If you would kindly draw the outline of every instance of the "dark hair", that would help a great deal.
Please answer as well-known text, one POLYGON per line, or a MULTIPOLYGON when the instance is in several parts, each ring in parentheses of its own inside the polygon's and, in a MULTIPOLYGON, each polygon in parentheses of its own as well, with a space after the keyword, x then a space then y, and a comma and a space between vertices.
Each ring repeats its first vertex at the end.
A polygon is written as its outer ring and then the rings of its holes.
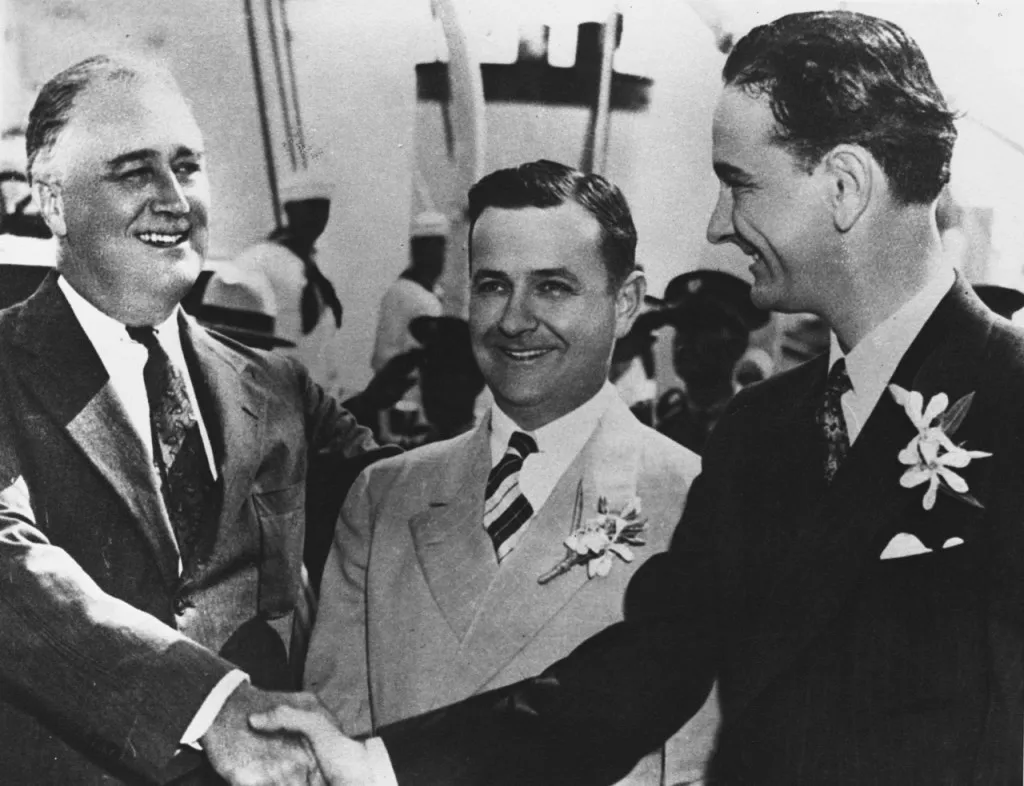
POLYGON ((497 170, 480 179, 469 191, 470 239, 477 220, 486 208, 556 207, 569 201, 575 202, 594 216, 601 228, 603 255, 611 286, 620 285, 630 273, 638 268, 636 256, 637 233, 627 201, 619 188, 600 175, 588 174, 562 164, 547 160, 538 160, 515 167, 497 170))
POLYGON ((30 179, 34 179, 38 170, 37 161, 48 157, 53 150, 59 136, 68 124, 75 101, 89 86, 101 80, 114 81, 131 81, 144 76, 158 76, 174 84, 169 72, 154 64, 127 57, 115 58, 105 55, 95 55, 73 65, 54 76, 43 86, 30 112, 26 135, 27 168, 30 179))
POLYGON ((905 204, 933 202, 949 179, 949 165, 957 134, 954 124, 957 115, 949 109, 917 44, 895 23, 850 11, 823 11, 791 14, 753 29, 736 44, 725 64, 722 76, 726 85, 741 87, 753 96, 767 96, 778 127, 778 140, 810 171, 831 148, 844 142, 862 146, 871 153, 888 177, 894 197, 905 204))

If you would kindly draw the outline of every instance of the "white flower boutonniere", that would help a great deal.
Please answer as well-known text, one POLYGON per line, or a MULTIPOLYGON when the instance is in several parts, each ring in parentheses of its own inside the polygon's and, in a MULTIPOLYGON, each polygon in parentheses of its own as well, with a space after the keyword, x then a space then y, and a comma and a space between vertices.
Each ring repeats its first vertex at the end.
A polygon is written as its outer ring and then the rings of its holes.
POLYGON ((962 397, 949 408, 949 398, 944 392, 933 396, 925 407, 921 393, 908 390, 893 384, 888 387, 895 401, 903 407, 918 433, 898 455, 898 461, 908 467, 899 481, 904 488, 913 488, 927 482, 928 486, 922 502, 924 510, 931 510, 935 503, 937 492, 941 491, 976 507, 982 507, 981 503, 968 492, 968 483, 953 470, 966 468, 972 460, 992 456, 988 452, 966 449, 954 443, 951 438, 966 417, 974 396, 973 392, 962 397))
POLYGON ((627 562, 633 561, 634 555, 630 546, 641 546, 647 544, 643 536, 647 527, 647 519, 641 517, 641 503, 639 497, 635 497, 618 512, 609 511, 606 498, 599 497, 597 516, 582 520, 583 494, 581 485, 577 491, 571 534, 565 539, 566 554, 560 562, 537 579, 539 583, 544 584, 567 572, 574 566, 586 564, 588 577, 607 576, 612 568, 614 555, 627 562))

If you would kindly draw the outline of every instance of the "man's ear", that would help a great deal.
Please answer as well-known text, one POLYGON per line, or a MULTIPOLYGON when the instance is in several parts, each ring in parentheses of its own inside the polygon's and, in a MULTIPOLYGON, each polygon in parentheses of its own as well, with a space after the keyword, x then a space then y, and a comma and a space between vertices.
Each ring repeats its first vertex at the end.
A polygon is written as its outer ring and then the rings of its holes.
POLYGON ((44 221, 56 237, 63 238, 67 233, 67 229, 61 185, 53 181, 33 180, 32 185, 32 192, 44 221))
POLYGON ((646 279, 642 271, 634 270, 627 277, 618 289, 616 300, 616 338, 622 338, 628 334, 643 305, 646 289, 646 279))
POLYGON ((823 162, 829 185, 829 205, 832 210, 835 226, 841 232, 847 232, 853 227, 869 205, 874 185, 874 174, 873 159, 868 151, 857 145, 842 144, 837 146, 827 153, 823 162))

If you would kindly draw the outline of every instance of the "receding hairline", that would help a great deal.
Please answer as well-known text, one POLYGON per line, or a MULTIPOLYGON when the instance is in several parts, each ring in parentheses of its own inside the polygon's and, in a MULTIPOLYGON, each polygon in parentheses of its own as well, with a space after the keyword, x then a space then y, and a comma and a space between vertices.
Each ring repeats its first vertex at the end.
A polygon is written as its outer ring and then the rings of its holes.
POLYGON ((51 123, 55 115, 63 120, 58 129, 29 154, 27 175, 31 181, 44 171, 52 173, 60 149, 64 146, 69 128, 73 126, 80 103, 86 98, 109 86, 134 86, 154 85, 169 89, 171 98, 180 100, 192 113, 192 107, 169 68, 162 62, 130 55, 94 56, 78 62, 51 78, 41 89, 30 114, 30 122, 45 98, 50 104, 60 100, 52 93, 74 89, 61 113, 50 112, 48 119, 51 123))

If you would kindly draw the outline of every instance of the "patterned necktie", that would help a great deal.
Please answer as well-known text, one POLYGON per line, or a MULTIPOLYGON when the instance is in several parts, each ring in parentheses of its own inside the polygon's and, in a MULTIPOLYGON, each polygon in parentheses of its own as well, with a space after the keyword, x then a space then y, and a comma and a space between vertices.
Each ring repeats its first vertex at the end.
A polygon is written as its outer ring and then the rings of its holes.
POLYGON ((180 370, 175 367, 159 342, 152 326, 127 327, 129 338, 147 347, 148 357, 143 373, 150 413, 154 461, 161 479, 161 491, 177 540, 183 564, 187 564, 201 536, 204 513, 204 496, 212 481, 199 427, 187 390, 186 380, 180 370))
POLYGON ((826 483, 830 484, 849 450, 850 441, 840 399, 848 391, 852 389, 852 384, 846 369, 845 359, 840 358, 833 366, 827 378, 823 399, 817 414, 817 422, 823 434, 827 450, 824 469, 826 483))
POLYGON ((492 469, 488 477, 485 500, 484 526, 492 539, 498 560, 502 560, 514 547, 523 531, 523 526, 533 514, 532 506, 519 488, 519 474, 525 458, 538 450, 536 443, 532 437, 522 432, 514 432, 510 438, 507 450, 502 458, 492 469))

